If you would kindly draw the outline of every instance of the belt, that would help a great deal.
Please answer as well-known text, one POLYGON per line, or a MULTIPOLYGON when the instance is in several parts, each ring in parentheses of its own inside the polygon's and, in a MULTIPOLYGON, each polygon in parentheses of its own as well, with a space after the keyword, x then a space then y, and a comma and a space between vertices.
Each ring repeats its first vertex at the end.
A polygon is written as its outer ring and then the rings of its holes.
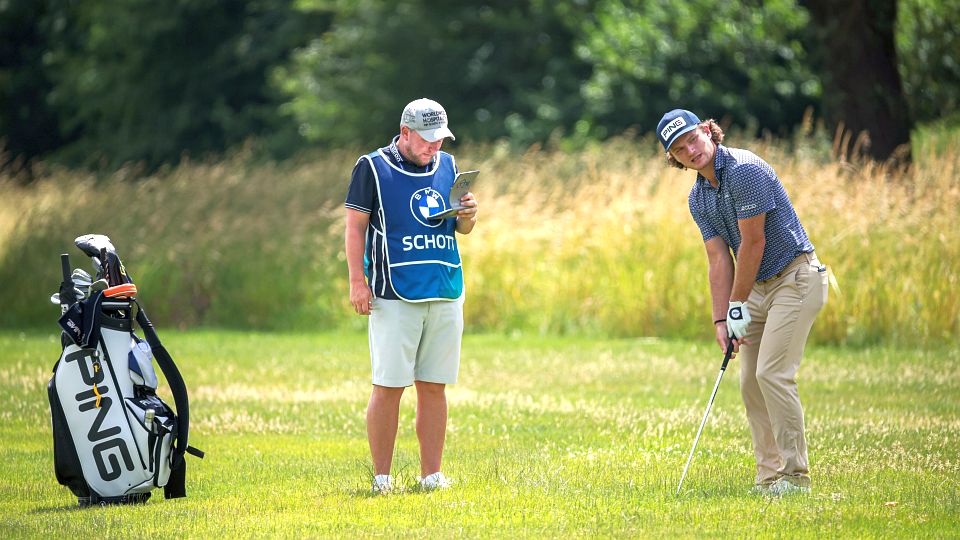
POLYGON ((766 279, 757 281, 757 283, 762 284, 778 279, 786 274, 796 266, 799 261, 803 260, 807 260, 807 257, 815 255, 813 251, 809 252, 802 252, 792 260, 780 271, 774 275, 766 279))

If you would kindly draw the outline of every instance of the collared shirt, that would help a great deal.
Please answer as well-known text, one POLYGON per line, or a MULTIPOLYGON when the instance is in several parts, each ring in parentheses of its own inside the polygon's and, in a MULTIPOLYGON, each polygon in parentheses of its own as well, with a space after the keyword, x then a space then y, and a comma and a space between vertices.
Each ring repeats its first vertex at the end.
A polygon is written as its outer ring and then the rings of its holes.
MULTIPOLYGON (((381 204, 379 199, 374 172, 368 160, 359 158, 353 169, 344 207, 370 214, 370 226, 383 232, 382 217, 380 210, 381 204)), ((396 135, 388 146, 380 148, 381 153, 394 165, 410 173, 424 173, 433 168, 436 157, 423 167, 404 159, 396 146, 400 135, 396 135)), ((394 300, 398 299, 389 283, 369 284, 378 292, 377 297, 394 300)), ((389 273, 385 267, 375 273, 379 279, 388 280, 389 273)), ((368 242, 365 249, 368 253, 368 259, 372 245, 368 242)))
POLYGON ((802 252, 813 252, 814 247, 800 221, 781 182, 770 165, 750 151, 717 145, 714 167, 719 186, 715 189, 706 178, 699 174, 689 196, 689 206, 691 214, 699 228, 704 241, 719 236, 731 247, 736 257, 741 241, 741 236, 737 220, 750 218, 765 213, 765 247, 756 277, 757 281, 768 279, 781 271, 802 252))

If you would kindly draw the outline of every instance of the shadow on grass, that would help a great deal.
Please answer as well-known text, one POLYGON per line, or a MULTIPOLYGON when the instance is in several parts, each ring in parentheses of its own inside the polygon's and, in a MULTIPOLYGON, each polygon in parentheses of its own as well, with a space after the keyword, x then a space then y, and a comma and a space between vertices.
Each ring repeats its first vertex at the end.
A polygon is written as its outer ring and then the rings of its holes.
MULTIPOLYGON (((30 511, 31 514, 39 515, 64 512, 78 512, 89 508, 80 508, 77 502, 75 502, 69 505, 49 506, 37 508, 30 511)), ((88 507, 91 508, 99 508, 97 507, 88 507)))

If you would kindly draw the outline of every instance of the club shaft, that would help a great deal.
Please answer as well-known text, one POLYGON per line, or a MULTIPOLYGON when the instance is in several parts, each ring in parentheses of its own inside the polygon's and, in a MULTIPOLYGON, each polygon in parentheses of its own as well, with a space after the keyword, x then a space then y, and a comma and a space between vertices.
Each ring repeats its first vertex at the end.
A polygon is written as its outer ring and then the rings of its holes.
POLYGON ((716 395, 725 370, 726 369, 721 369, 712 392, 705 412, 698 430, 689 455, 676 493, 679 494, 684 480, 692 460, 697 445, 705 425, 716 395))
POLYGON ((702 420, 696 435, 679 483, 676 494, 679 494, 684 480, 694 455, 697 444, 704 428, 724 373, 733 352, 734 346, 733 340, 729 340, 724 358, 715 384, 702 420))

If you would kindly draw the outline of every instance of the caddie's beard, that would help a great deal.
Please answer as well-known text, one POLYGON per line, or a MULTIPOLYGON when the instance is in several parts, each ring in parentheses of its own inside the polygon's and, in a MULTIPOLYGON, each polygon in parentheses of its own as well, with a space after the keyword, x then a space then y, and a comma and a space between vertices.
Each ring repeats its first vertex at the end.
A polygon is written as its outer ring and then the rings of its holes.
POLYGON ((424 163, 421 162, 422 156, 415 154, 408 143, 401 140, 397 142, 397 147, 400 152, 401 156, 406 160, 411 162, 420 167, 424 166, 424 163))

